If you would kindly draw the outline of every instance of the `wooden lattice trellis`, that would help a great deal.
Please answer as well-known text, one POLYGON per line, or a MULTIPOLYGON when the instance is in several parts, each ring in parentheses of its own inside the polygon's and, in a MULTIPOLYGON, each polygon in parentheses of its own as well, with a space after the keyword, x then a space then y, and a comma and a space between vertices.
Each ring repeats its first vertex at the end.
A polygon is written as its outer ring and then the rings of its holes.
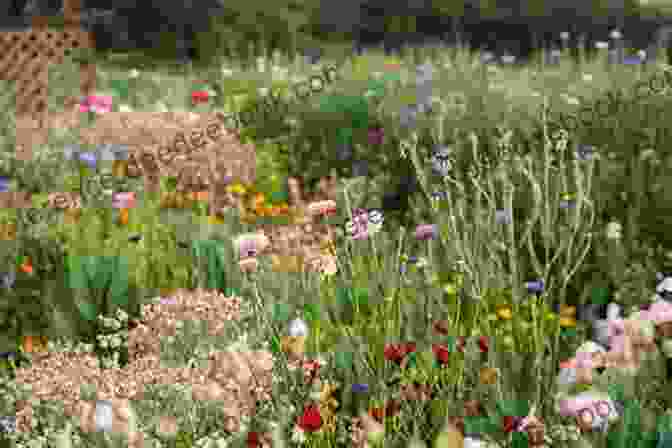
MULTIPOLYGON (((16 158, 24 160, 31 158, 33 145, 42 143, 46 140, 47 110, 48 67, 62 62, 64 57, 79 48, 94 49, 94 41, 91 33, 82 29, 80 25, 81 0, 64 0, 63 16, 65 25, 62 29, 53 29, 48 27, 48 17, 34 17, 31 27, 25 30, 0 32, 0 79, 14 81, 16 90, 16 158)), ((89 95, 95 86, 95 64, 82 64, 80 72, 80 87, 82 95, 89 95)))

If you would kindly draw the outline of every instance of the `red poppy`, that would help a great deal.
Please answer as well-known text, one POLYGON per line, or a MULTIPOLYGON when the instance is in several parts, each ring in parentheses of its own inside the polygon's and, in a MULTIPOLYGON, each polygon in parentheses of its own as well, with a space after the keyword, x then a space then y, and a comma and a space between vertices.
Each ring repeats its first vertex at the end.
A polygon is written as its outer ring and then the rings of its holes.
POLYGON ((488 352, 489 348, 489 344, 488 337, 484 336, 480 336, 478 341, 479 347, 482 352, 488 352))
POLYGON ((247 435, 247 440, 246 440, 248 448, 256 448, 261 445, 261 442, 259 433, 254 431, 250 431, 247 435))
POLYGON ((320 429, 322 425, 322 419, 317 405, 310 405, 304 409, 304 413, 299 417, 298 422, 299 427, 303 430, 309 432, 314 432, 320 429))
POLYGON ((207 91, 195 91, 191 93, 192 101, 194 104, 203 103, 207 102, 209 96, 207 91))
POLYGON ((400 344, 386 344, 384 350, 384 355, 385 359, 393 362, 400 363, 403 359, 406 354, 402 345, 400 344))
POLYGON ((450 353, 448 348, 444 345, 436 344, 432 344, 432 350, 435 355, 438 362, 442 365, 447 364, 449 360, 450 353))
POLYGON ((515 430, 518 426, 522 419, 522 417, 514 416, 504 416, 502 422, 503 420, 503 426, 504 432, 509 433, 515 430))

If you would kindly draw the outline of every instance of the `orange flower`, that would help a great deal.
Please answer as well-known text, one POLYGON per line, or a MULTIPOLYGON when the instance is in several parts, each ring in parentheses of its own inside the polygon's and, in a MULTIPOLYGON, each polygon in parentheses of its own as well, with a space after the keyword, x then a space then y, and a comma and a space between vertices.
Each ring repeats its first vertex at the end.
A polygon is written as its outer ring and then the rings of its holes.
POLYGON ((123 225, 127 225, 129 221, 129 209, 127 208, 121 208, 119 211, 119 224, 123 226, 123 225))
POLYGON ((32 274, 34 270, 31 262, 29 258, 27 256, 25 260, 20 266, 20 270, 25 273, 32 274))
POLYGON ((22 346, 24 352, 29 353, 37 352, 46 350, 48 340, 46 336, 24 336, 22 346))

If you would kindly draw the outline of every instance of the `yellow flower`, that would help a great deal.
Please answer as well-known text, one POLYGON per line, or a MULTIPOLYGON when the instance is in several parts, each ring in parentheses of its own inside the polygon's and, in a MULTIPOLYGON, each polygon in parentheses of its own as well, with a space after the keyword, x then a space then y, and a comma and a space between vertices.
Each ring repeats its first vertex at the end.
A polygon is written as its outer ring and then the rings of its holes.
POLYGON ((562 327, 575 327, 576 325, 576 319, 572 317, 560 317, 559 321, 559 325, 562 327))
POLYGON ((500 319, 504 320, 508 320, 512 319, 512 311, 510 307, 506 306, 502 307, 501 307, 497 310, 497 314, 500 319))
POLYGON ((240 194, 244 194, 247 192, 247 188, 243 185, 239 183, 234 183, 236 184, 229 185, 226 190, 228 192, 240 194))
POLYGON ((490 385, 494 384, 497 380, 498 374, 498 370, 494 368, 481 368, 479 375, 479 379, 481 384, 490 385))

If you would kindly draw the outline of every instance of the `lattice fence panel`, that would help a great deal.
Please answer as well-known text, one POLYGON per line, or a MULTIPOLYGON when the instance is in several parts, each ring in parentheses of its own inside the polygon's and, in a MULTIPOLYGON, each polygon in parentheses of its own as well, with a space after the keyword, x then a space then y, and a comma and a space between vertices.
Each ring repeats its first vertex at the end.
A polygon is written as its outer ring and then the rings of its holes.
MULTIPOLYGON (((78 25, 78 9, 66 6, 66 25, 61 29, 48 28, 44 17, 33 18, 33 26, 25 30, 0 32, 0 79, 14 82, 16 91, 16 157, 25 160, 31 158, 33 145, 46 143, 47 109, 48 69, 62 63, 64 59, 78 49, 94 49, 93 36, 78 25)), ((80 77, 80 88, 82 96, 90 94, 95 86, 95 64, 81 64, 80 77)))

